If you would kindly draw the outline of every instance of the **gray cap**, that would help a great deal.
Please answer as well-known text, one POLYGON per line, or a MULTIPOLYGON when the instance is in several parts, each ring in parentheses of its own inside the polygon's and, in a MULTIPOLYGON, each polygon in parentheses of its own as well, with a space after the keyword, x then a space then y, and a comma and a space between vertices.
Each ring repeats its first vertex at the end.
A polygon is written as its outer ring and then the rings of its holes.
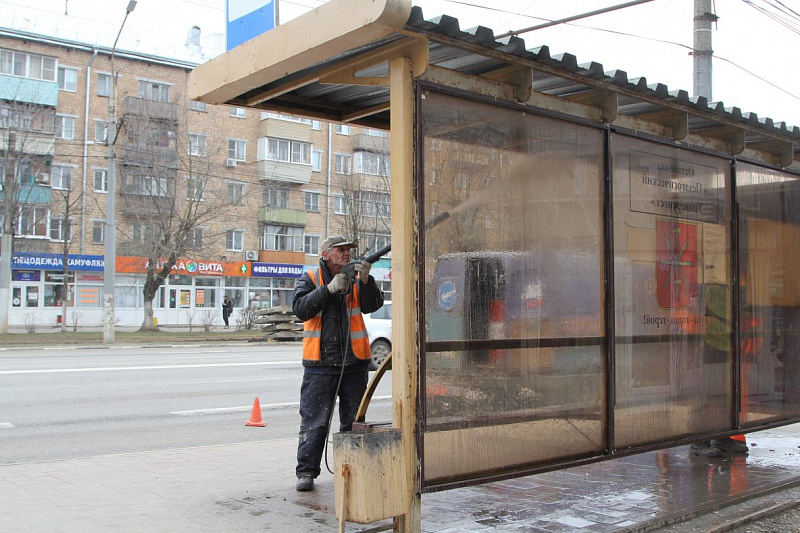
POLYGON ((320 246, 322 251, 328 250, 333 247, 338 247, 357 248, 357 243, 349 240, 345 237, 340 235, 331 236, 322 241, 320 246))

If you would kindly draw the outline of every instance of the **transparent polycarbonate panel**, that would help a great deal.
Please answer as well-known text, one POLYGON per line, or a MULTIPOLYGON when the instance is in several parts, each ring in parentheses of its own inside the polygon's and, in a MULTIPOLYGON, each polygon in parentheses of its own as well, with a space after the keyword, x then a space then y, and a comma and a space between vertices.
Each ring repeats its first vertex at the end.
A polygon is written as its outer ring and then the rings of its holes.
POLYGON ((732 270, 730 240, 729 161, 619 135, 613 137, 613 179, 615 327, 615 397, 614 431, 616 449, 655 442, 686 435, 726 429, 732 427, 732 270))
POLYGON ((768 420, 800 416, 800 180, 795 176, 746 164, 737 166, 736 178, 740 217, 739 249, 740 299, 741 314, 740 319, 741 403, 739 415, 742 426, 752 426, 768 420))
POLYGON ((423 93, 421 122, 424 154, 422 209, 424 225, 424 316, 425 354, 422 364, 425 483, 469 479, 548 462, 601 453, 604 447, 603 340, 602 134, 593 129, 484 103, 431 92, 423 93))

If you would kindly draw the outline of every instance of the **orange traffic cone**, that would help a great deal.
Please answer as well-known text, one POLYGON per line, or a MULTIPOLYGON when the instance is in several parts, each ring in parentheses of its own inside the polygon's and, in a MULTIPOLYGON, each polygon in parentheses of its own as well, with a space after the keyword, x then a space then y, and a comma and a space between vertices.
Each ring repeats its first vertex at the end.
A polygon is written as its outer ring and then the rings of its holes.
POLYGON ((260 404, 258 397, 256 397, 253 406, 250 419, 246 424, 246 426, 265 427, 266 423, 262 419, 260 404))

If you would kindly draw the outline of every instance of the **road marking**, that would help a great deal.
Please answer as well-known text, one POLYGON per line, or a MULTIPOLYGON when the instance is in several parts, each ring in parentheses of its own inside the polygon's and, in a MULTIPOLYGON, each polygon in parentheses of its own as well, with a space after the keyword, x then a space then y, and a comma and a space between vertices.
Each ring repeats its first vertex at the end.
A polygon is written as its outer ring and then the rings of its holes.
POLYGON ((247 366, 270 365, 287 365, 298 366, 302 364, 300 361, 293 360, 291 361, 251 362, 239 363, 215 363, 184 365, 162 365, 142 366, 120 367, 99 367, 77 368, 26 370, 14 370, 0 371, 0 375, 25 374, 69 373, 74 372, 118 371, 143 370, 172 369, 206 368, 213 367, 226 367, 247 366))
POLYGON ((10 423, 0 423, 0 429, 12 429, 17 427, 10 423))
MULTIPOLYGON (((197 416, 212 415, 242 412, 247 412, 252 409, 252 405, 246 405, 243 406, 186 410, 170 412, 169 414, 180 416, 197 416)), ((262 410, 271 410, 295 408, 299 408, 299 402, 287 402, 285 403, 261 404, 262 410)), ((382 401, 391 400, 391 396, 381 396, 377 397, 373 397, 371 401, 382 401)))

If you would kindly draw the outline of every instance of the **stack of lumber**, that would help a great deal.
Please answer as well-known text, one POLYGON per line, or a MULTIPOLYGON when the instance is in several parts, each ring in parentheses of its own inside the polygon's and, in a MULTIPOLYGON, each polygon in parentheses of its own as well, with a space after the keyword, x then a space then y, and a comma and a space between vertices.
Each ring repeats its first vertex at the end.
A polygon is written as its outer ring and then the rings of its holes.
POLYGON ((266 335, 267 340, 282 341, 302 341, 303 327, 303 323, 293 314, 290 306, 277 306, 258 310, 255 324, 261 326, 261 329, 266 335))

